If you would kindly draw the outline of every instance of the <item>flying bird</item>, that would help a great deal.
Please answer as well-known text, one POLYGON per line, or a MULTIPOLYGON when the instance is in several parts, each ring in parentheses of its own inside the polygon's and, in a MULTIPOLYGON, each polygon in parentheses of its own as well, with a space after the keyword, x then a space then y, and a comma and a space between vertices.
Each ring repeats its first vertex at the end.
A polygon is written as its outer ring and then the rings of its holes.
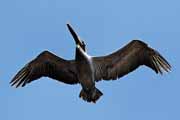
POLYGON ((75 59, 71 60, 66 60, 48 51, 45 51, 41 53, 34 59, 24 66, 15 76, 10 83, 13 86, 18 87, 22 86, 23 87, 27 84, 42 77, 49 77, 60 82, 68 84, 81 84, 82 89, 79 95, 82 99, 88 102, 95 102, 104 94, 100 90, 96 88, 95 83, 101 80, 116 80, 121 77, 128 74, 136 69, 140 66, 144 65, 150 68, 157 73, 163 74, 164 71, 168 72, 171 70, 171 66, 163 56, 159 52, 152 48, 142 41, 138 40, 133 40, 129 43, 120 49, 108 55, 96 57, 92 57, 87 54, 86 50, 86 46, 84 42, 80 39, 70 25, 71 24, 67 24, 68 29, 72 35, 75 41, 76 45, 76 52, 75 59))

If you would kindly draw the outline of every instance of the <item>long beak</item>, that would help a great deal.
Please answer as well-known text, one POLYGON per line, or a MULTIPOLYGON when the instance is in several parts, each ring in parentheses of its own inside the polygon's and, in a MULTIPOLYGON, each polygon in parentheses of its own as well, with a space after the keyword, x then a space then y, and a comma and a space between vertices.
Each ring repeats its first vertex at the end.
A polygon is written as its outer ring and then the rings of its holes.
POLYGON ((72 35, 74 39, 76 44, 82 46, 83 46, 83 42, 80 40, 78 36, 73 29, 70 24, 67 24, 68 29, 72 35))

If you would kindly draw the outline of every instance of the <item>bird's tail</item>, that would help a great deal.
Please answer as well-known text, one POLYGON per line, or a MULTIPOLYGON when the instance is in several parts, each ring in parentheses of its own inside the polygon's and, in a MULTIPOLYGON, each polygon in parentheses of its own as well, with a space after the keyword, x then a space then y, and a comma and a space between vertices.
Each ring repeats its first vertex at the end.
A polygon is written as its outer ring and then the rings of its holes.
POLYGON ((148 54, 147 58, 146 56, 147 61, 146 65, 153 69, 156 73, 164 74, 163 73, 163 71, 169 72, 171 70, 171 66, 165 58, 161 55, 160 54, 160 53, 155 50, 151 48, 149 48, 147 56, 148 54))
POLYGON ((82 89, 79 95, 79 97, 88 102, 91 102, 96 103, 96 101, 104 94, 98 89, 97 88, 93 89, 91 92, 87 92, 82 89))

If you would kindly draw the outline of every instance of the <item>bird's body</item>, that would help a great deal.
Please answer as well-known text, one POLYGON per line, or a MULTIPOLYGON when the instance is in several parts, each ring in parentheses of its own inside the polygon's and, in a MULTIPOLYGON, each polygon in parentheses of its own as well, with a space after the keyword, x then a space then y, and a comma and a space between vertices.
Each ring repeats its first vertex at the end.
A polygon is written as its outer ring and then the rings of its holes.
POLYGON ((171 66, 157 51, 151 48, 145 43, 139 40, 134 40, 122 48, 115 52, 109 55, 98 57, 90 57, 85 51, 85 46, 83 49, 81 42, 76 42, 76 55, 74 60, 66 60, 53 54, 53 53, 46 51, 43 52, 30 62, 18 72, 12 80, 10 85, 18 87, 20 86, 24 87, 27 84, 42 77, 49 77, 51 78, 67 84, 76 84, 81 83, 82 89, 79 96, 83 98, 83 100, 90 102, 95 102, 99 99, 102 94, 95 86, 95 82, 102 80, 115 80, 133 71, 141 65, 145 65, 153 70, 157 73, 161 73, 170 71, 171 66))
POLYGON ((77 72, 79 83, 81 84, 82 88, 82 89, 79 96, 80 97, 84 100, 89 102, 93 101, 91 102, 96 102, 97 98, 98 100, 101 95, 102 97, 102 95, 101 91, 96 88, 95 85, 95 80, 94 73, 95 71, 93 62, 91 56, 90 56, 85 52, 84 51, 79 45, 77 45, 76 52, 76 60, 75 58, 77 65, 77 71, 79 72, 77 72))

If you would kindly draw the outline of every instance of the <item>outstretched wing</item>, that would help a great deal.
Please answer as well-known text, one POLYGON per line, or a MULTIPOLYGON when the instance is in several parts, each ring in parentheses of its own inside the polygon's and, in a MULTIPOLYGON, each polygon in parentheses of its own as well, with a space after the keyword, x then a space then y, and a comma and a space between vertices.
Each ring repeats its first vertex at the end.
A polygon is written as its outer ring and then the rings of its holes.
POLYGON ((109 55, 100 57, 93 57, 93 62, 95 69, 94 73, 95 75, 95 80, 98 81, 102 79, 106 80, 115 79, 119 78, 131 72, 137 68, 141 65, 145 65, 149 67, 155 71, 157 73, 163 74, 163 70, 167 72, 170 71, 171 67, 169 63, 155 50, 147 46, 148 45, 143 42, 138 40, 134 40, 121 49, 109 55))
POLYGON ((33 81, 38 79, 43 76, 45 77, 49 77, 59 81, 63 82, 67 84, 73 84, 78 83, 78 81, 76 75, 76 69, 74 61, 68 61, 61 58, 47 51, 44 51, 33 60, 23 67, 15 76, 10 83, 13 86, 19 87, 20 86, 24 87, 27 84, 33 81))

